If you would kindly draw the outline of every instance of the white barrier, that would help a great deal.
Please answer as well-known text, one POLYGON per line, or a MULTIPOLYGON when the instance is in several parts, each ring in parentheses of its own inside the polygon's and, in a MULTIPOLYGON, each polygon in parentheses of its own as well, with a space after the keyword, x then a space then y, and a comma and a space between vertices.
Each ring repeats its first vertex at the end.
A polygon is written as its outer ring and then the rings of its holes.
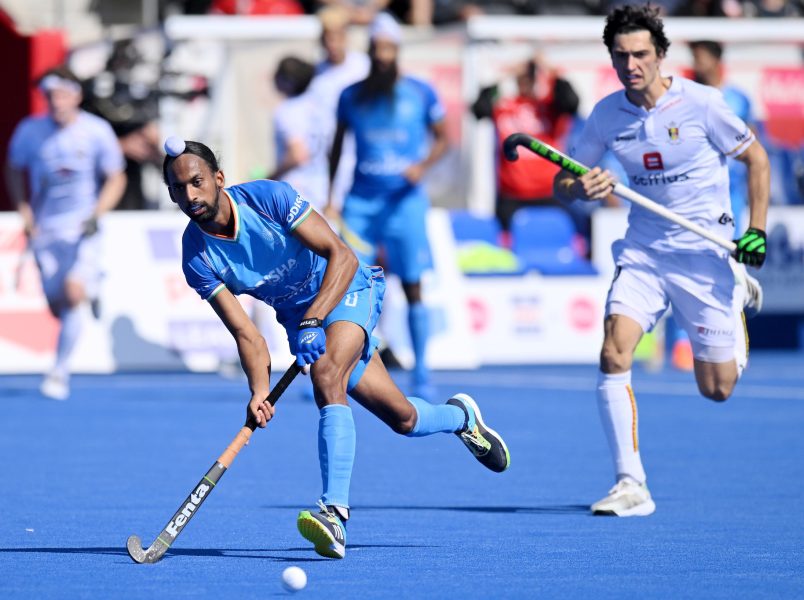
MULTIPOLYGON (((115 212, 104 218, 103 257, 105 274, 101 295, 101 319, 91 320, 75 351, 73 365, 76 372, 109 372, 123 370, 215 370, 222 360, 236 358, 235 343, 209 306, 186 284, 181 268, 181 236, 188 219, 178 212, 115 212)), ((33 259, 23 260, 24 239, 18 214, 0 214, 0 373, 43 372, 52 366, 59 323, 49 314, 33 259)), ((444 210, 433 210, 428 223, 438 274, 427 288, 426 300, 433 316, 434 327, 428 360, 433 368, 473 368, 480 363, 470 330, 461 276, 457 268, 448 215, 444 210)), ((258 309, 270 313, 260 321, 275 368, 285 368, 292 360, 284 331, 274 320, 271 309, 243 295, 239 299, 248 311, 258 309)), ((410 353, 404 297, 397 296, 386 303, 385 332, 403 356, 410 353)))
POLYGON ((600 277, 545 277, 530 275, 522 277, 481 277, 468 279, 466 285, 473 331, 476 336, 482 365, 520 364, 597 363, 603 336, 603 313, 608 282, 600 277))

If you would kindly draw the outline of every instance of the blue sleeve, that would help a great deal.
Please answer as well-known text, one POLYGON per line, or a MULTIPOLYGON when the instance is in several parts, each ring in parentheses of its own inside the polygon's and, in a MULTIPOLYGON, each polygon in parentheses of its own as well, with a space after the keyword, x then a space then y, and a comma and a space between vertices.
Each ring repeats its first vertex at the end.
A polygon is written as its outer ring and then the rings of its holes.
POLYGON ((8 160, 12 167, 19 169, 27 168, 28 164, 31 144, 27 141, 29 126, 29 122, 26 118, 14 130, 9 146, 8 153, 8 160))
POLYGON ((250 205, 261 214, 282 225, 283 229, 290 233, 309 217, 313 210, 312 206, 288 183, 269 180, 257 180, 237 187, 243 192, 250 205))
POLYGON ((427 84, 423 84, 426 119, 428 126, 441 121, 446 117, 446 111, 443 105, 440 101, 433 87, 427 84))
POLYGON ((192 239, 186 232, 182 239, 183 253, 182 267, 187 284, 197 292, 203 300, 210 300, 226 286, 204 258, 203 253, 197 241, 192 239))

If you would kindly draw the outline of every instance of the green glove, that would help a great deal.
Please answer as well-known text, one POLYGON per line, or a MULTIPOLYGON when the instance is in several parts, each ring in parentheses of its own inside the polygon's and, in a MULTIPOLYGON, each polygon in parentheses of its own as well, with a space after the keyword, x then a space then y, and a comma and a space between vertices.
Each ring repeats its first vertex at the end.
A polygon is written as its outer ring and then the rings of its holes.
POLYGON ((759 268, 764 264, 766 253, 766 234, 763 230, 756 228, 749 228, 739 240, 734 240, 737 246, 734 255, 735 259, 741 263, 759 268))

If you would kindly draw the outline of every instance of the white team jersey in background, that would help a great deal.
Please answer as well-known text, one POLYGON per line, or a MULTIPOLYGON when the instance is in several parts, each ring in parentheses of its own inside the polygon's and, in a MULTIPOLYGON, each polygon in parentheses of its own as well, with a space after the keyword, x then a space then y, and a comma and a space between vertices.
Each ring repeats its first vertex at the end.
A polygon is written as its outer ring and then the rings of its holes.
MULTIPOLYGON (((328 151, 332 144, 337 126, 337 105, 341 93, 345 88, 366 78, 370 68, 370 62, 367 54, 359 52, 348 52, 343 63, 336 65, 327 61, 320 62, 316 67, 316 74, 311 83, 308 92, 314 95, 324 111, 324 127, 326 134, 328 151)), ((333 186, 333 203, 338 208, 342 205, 342 201, 351 186, 356 160, 354 134, 348 130, 344 138, 338 170, 333 186)))
POLYGON ((330 147, 327 141, 326 122, 327 117, 317 98, 309 90, 301 95, 284 100, 277 108, 274 114, 274 130, 277 160, 277 164, 281 164, 287 153, 290 141, 296 139, 303 142, 309 153, 308 161, 288 171, 280 179, 290 184, 307 200, 320 211, 326 203, 329 186, 328 167, 328 155, 330 147))
MULTIPOLYGON (((581 136, 569 152, 580 162, 589 166, 597 165, 607 149, 612 150, 628 175, 628 186, 676 213, 727 239, 734 237, 734 227, 730 204, 726 156, 739 156, 754 140, 753 132, 727 107, 720 90, 675 76, 670 86, 654 108, 647 110, 631 103, 623 90, 607 96, 594 107, 581 136)), ((723 252, 716 245, 638 205, 631 205, 626 239, 658 250, 693 251, 708 249, 723 252)))
POLYGON ((106 177, 125 170, 125 160, 116 136, 108 122, 90 113, 80 111, 74 121, 64 127, 57 125, 48 115, 27 117, 15 129, 9 147, 9 162, 14 168, 26 170, 31 197, 30 202, 39 235, 47 238, 60 239, 78 239, 83 229, 83 224, 93 213, 98 201, 98 195, 106 177))

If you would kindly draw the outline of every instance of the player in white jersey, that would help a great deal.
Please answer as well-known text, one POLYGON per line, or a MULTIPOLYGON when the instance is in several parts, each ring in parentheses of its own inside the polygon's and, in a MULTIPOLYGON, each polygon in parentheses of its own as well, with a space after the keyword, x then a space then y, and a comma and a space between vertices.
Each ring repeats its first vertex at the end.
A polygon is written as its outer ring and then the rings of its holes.
MULTIPOLYGON (((310 90, 322 111, 321 130, 324 134, 327 151, 331 148, 334 138, 337 122, 336 116, 338 100, 342 91, 347 87, 365 78, 368 74, 370 66, 369 58, 365 53, 348 50, 348 37, 349 11, 342 6, 330 5, 317 13, 322 26, 321 41, 324 57, 316 66, 315 75, 310 85, 310 90)), ((345 137, 339 165, 331 193, 333 206, 339 210, 342 205, 344 197, 351 186, 355 162, 355 147, 354 136, 350 134, 345 137)), ((324 177, 329 177, 327 164, 324 177)))
MULTIPOLYGON (((723 237, 732 236, 734 228, 728 192, 727 155, 747 164, 750 214, 749 228, 738 241, 737 261, 758 267, 764 262, 766 218, 769 194, 769 166, 766 152, 745 124, 730 111, 718 90, 677 77, 663 77, 659 69, 669 46, 657 9, 647 5, 617 7, 607 18, 603 38, 624 89, 603 99, 594 108, 582 134, 571 152, 580 163, 596 165, 606 150, 612 150, 626 171, 632 188, 673 211, 723 237)), ((690 337, 693 349, 695 375, 701 395, 719 402, 728 399, 748 359, 742 309, 759 309, 761 289, 740 264, 731 265, 727 254, 712 243, 637 205, 631 206, 626 237, 614 243, 615 276, 608 296, 597 395, 601 418, 614 459, 617 482, 606 497, 591 506, 593 514, 643 517, 655 511, 639 452, 636 403, 631 387, 631 368, 634 350, 644 332, 649 331, 669 306, 690 337)), ((579 179, 563 170, 555 179, 556 196, 565 200, 606 198, 616 182, 609 172, 596 167, 579 179)))
POLYGON ((328 163, 329 145, 325 128, 327 119, 326 110, 315 93, 309 87, 314 75, 314 66, 299 58, 289 56, 280 60, 274 78, 276 88, 286 96, 274 113, 274 134, 277 159, 276 169, 268 179, 284 181, 292 185, 320 212, 324 208, 329 190, 328 163))
POLYGON ((115 134, 108 122, 79 109, 82 98, 80 82, 68 69, 61 67, 48 71, 38 82, 47 99, 49 114, 25 118, 16 128, 10 142, 6 178, 10 196, 16 204, 23 219, 24 227, 40 271, 43 288, 51 311, 61 324, 54 367, 40 387, 43 394, 54 399, 66 399, 69 394, 69 360, 81 332, 84 312, 81 307, 97 297, 100 275, 98 221, 103 214, 117 205, 125 189, 126 182, 124 158, 115 134))

